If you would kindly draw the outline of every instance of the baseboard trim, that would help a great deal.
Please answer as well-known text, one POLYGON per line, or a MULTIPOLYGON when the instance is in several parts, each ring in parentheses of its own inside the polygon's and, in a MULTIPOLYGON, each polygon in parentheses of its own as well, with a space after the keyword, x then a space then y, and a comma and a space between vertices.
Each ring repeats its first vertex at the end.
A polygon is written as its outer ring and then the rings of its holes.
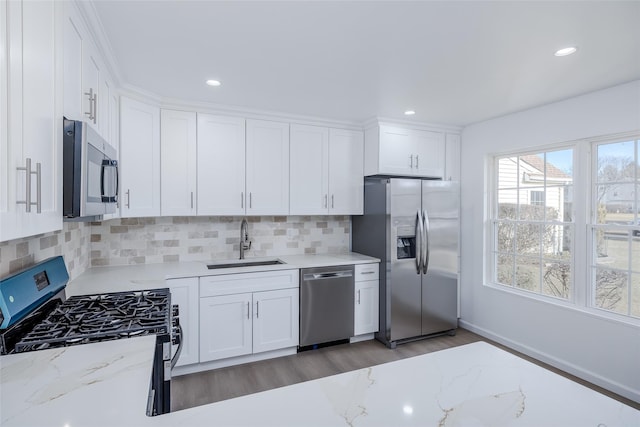
POLYGON ((629 399, 640 403, 640 391, 632 389, 624 385, 606 378, 567 361, 553 356, 547 353, 539 351, 520 342, 512 340, 481 327, 460 319, 459 322, 460 327, 497 342, 521 353, 573 375, 629 399))

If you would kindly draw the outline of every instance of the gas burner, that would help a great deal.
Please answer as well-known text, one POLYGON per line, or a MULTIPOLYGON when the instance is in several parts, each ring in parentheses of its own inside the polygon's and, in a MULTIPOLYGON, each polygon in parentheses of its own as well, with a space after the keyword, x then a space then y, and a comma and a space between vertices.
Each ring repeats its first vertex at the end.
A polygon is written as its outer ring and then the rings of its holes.
POLYGON ((160 334, 169 333, 171 313, 169 304, 170 296, 168 289, 157 289, 155 290, 117 293, 71 297, 57 306, 44 320, 37 325, 16 344, 16 352, 28 351, 36 349, 49 348, 139 336, 150 334, 160 334))

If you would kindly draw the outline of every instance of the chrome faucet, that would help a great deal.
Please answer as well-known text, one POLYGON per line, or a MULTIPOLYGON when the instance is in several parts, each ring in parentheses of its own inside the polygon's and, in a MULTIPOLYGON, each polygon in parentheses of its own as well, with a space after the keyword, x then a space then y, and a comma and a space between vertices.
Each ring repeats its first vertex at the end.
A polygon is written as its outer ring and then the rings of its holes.
POLYGON ((243 218, 241 223, 240 234, 240 259, 244 259, 244 253, 246 250, 250 250, 251 246, 251 241, 249 240, 248 229, 248 224, 246 218, 243 218))

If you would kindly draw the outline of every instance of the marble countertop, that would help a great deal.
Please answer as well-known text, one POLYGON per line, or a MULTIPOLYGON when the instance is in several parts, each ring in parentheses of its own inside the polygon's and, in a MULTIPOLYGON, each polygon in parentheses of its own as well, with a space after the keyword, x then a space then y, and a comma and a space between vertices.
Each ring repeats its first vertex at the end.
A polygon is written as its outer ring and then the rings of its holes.
POLYGON ((186 262, 98 267, 90 268, 77 278, 69 282, 66 288, 66 296, 149 289, 166 287, 165 279, 255 272, 337 265, 346 265, 379 262, 379 259, 351 252, 342 254, 287 255, 264 258, 248 258, 244 261, 255 261, 279 259, 285 263, 277 265, 217 269, 209 270, 207 264, 230 262, 239 262, 239 260, 218 260, 214 262, 186 262))
POLYGON ((608 426, 640 426, 640 412, 632 408, 484 342, 480 342, 215 403, 155 417, 146 417, 145 411, 151 366, 153 337, 143 337, 0 357, 1 426, 75 427, 80 426, 324 426, 364 427, 369 426, 608 426))

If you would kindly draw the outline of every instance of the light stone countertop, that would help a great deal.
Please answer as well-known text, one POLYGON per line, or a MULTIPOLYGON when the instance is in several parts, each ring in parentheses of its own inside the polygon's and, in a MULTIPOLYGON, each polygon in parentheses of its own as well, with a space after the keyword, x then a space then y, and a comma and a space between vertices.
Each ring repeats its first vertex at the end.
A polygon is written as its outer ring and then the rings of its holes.
POLYGON ((640 412, 632 408, 484 342, 479 342, 250 395, 153 417, 146 417, 145 412, 153 352, 153 337, 137 338, 38 351, 0 357, 1 425, 5 427, 32 426, 44 427, 141 426, 177 427, 202 426, 333 426, 356 427, 379 426, 591 426, 604 425, 608 427, 640 425, 640 412))
POLYGON ((67 296, 150 289, 166 287, 165 279, 219 275, 304 268, 325 266, 359 264, 379 262, 379 259, 352 252, 341 254, 287 255, 262 258, 246 258, 245 261, 255 261, 279 259, 285 263, 277 265, 218 269, 207 270, 207 264, 233 263, 240 262, 240 260, 220 260, 205 262, 183 262, 118 266, 96 267, 90 268, 75 279, 69 282, 66 288, 67 296))

